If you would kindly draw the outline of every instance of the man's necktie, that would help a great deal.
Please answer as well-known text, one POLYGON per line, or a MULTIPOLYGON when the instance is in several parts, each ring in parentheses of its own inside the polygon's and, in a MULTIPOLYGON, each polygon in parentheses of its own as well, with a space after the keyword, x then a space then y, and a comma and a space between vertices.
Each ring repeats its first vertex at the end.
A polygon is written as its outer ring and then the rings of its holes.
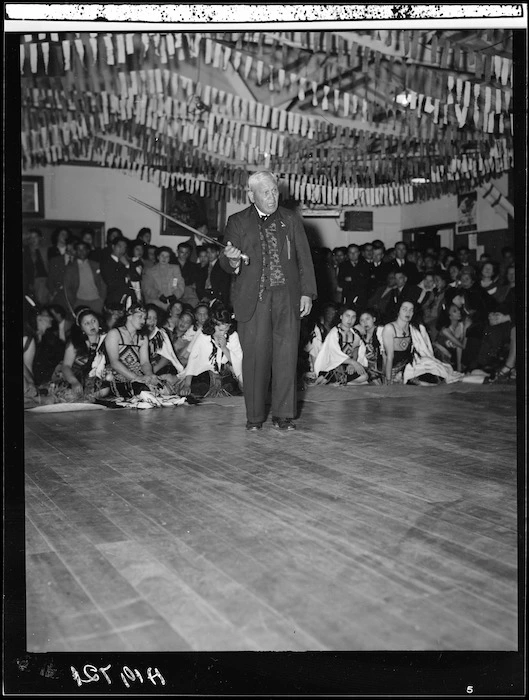
POLYGON ((209 263, 208 268, 208 273, 205 288, 207 289, 211 289, 211 273, 213 265, 212 263, 209 263))

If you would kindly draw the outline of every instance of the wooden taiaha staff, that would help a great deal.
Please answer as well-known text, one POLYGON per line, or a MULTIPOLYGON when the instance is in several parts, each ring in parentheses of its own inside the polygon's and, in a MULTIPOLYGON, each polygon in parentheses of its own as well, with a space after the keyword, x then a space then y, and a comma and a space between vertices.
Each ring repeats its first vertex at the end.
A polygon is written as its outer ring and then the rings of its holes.
MULTIPOLYGON (((219 241, 203 233, 191 226, 177 219, 134 197, 129 195, 129 199, 143 206, 165 218, 197 235, 199 237, 222 248, 226 248, 228 246, 219 241)), ((243 260, 245 265, 249 265, 250 259, 248 255, 241 253, 241 257, 243 260)))

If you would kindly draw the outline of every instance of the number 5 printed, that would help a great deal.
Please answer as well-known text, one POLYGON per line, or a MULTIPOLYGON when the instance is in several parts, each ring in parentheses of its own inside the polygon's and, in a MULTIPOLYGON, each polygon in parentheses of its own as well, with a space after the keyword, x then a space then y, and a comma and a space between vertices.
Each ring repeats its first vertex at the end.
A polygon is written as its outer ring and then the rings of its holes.
POLYGON ((469 685, 466 689, 467 694, 472 694, 474 691, 473 686, 469 685))

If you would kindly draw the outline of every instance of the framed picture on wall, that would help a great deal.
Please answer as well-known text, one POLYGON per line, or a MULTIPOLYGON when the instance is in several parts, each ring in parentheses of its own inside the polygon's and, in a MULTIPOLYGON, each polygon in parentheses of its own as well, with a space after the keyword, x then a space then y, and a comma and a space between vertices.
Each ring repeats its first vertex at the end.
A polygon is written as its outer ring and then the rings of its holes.
POLYGON ((24 217, 33 218, 44 218, 44 178, 41 176, 22 176, 22 213, 24 217))
MULTIPOLYGON (((208 229, 207 234, 215 238, 219 237, 219 218, 222 214, 220 204, 212 197, 203 197, 182 191, 163 189, 162 206, 164 212, 181 222, 196 229, 205 224, 208 229)), ((193 234, 187 229, 163 218, 161 231, 162 235, 180 236, 184 235, 188 237, 193 234)))

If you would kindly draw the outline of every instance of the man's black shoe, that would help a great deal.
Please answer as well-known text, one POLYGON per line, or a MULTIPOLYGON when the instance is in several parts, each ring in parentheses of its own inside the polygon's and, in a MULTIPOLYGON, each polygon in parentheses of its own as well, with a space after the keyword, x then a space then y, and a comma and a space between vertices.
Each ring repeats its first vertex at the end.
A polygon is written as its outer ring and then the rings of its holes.
POLYGON ((272 426, 277 429, 288 431, 292 431, 296 429, 296 427, 292 419, 288 418, 272 418, 272 426))
POLYGON ((261 430, 262 428, 262 422, 252 422, 248 421, 246 425, 246 429, 250 431, 254 431, 261 430))

